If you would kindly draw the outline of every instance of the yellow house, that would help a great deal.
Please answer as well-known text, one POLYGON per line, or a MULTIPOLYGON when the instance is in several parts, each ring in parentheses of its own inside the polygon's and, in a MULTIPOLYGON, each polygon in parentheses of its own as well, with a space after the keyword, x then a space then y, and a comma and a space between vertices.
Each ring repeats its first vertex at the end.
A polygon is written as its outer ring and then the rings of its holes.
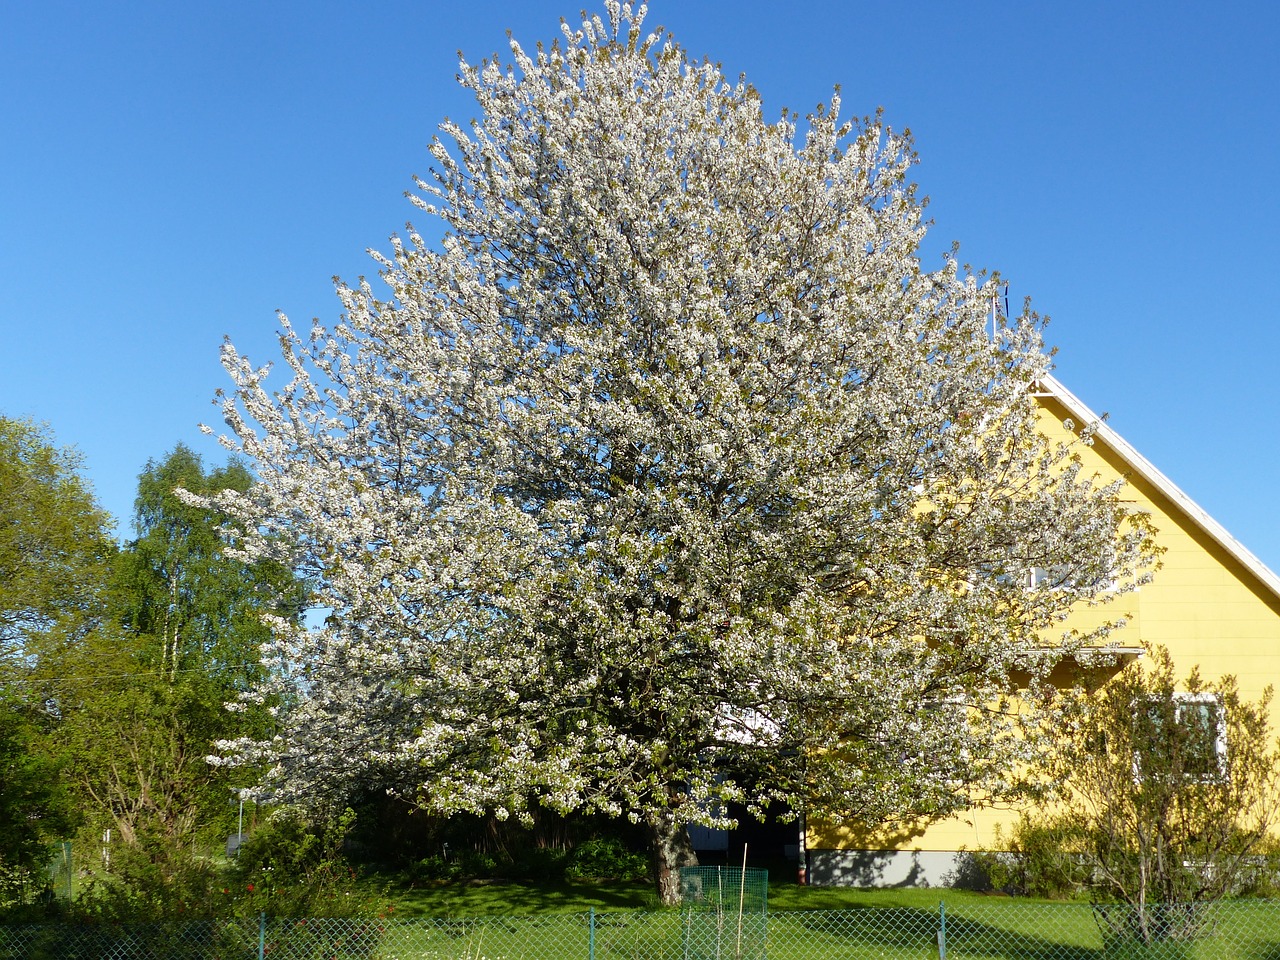
MULTIPOLYGON (((1097 428, 1092 446, 1080 450, 1086 471, 1110 480, 1123 475, 1135 509, 1148 513, 1165 554, 1152 582, 1118 599, 1107 615, 1126 614, 1127 624, 1109 638, 1123 656, 1140 656, 1144 642, 1167 647, 1180 677, 1197 664, 1206 678, 1235 675, 1243 697, 1256 701, 1265 687, 1280 681, 1280 579, 1120 436, 1104 424, 1097 428)), ((963 850, 996 850, 995 827, 1013 825, 1018 810, 981 808, 890 840, 877 841, 855 830, 810 823, 801 835, 811 883, 871 886, 908 885, 949 885, 957 880, 963 850)), ((1048 436, 1100 422, 1098 416, 1054 378, 1047 377, 1036 387, 1043 427, 1048 436)), ((1280 730, 1280 709, 1273 705, 1273 725, 1280 730)))

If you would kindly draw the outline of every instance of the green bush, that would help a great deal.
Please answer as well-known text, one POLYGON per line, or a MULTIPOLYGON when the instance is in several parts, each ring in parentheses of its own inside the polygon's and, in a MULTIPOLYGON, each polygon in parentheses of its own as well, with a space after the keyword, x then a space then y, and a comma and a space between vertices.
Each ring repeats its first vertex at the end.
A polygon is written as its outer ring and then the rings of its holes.
POLYGON ((355 817, 348 811, 331 823, 312 823, 297 811, 282 810, 257 829, 240 848, 238 859, 229 864, 219 858, 196 855, 189 847, 158 837, 143 836, 136 843, 119 845, 113 852, 109 871, 89 879, 73 903, 54 901, 42 906, 44 916, 78 922, 119 923, 184 922, 265 914, 275 917, 328 917, 373 916, 384 912, 385 896, 361 878, 343 854, 343 841, 355 817))
POLYGON ((213 861, 194 855, 188 846, 174 844, 163 836, 144 833, 133 843, 118 845, 113 849, 109 871, 93 876, 81 889, 68 911, 71 918, 82 921, 115 923, 195 920, 217 916, 217 891, 222 885, 221 871, 213 861))
POLYGON ((343 845, 357 818, 349 808, 333 821, 311 821, 298 810, 283 809, 247 838, 240 848, 222 895, 232 901, 236 915, 252 915, 259 912, 281 917, 372 916, 382 911, 382 893, 361 882, 357 869, 344 856, 343 845))
POLYGON ((648 874, 648 862, 646 856, 631 851, 620 839, 613 837, 597 837, 583 841, 570 850, 541 847, 523 847, 497 855, 473 849, 443 851, 420 859, 406 870, 406 877, 411 883, 434 882, 453 882, 482 879, 523 880, 643 880, 648 874))
POLYGON ((602 837, 584 841, 572 850, 565 866, 565 877, 574 880, 639 880, 648 877, 649 867, 647 856, 632 851, 618 838, 602 837))
POLYGON ((1280 840, 1268 834, 1256 847, 1252 855, 1241 870, 1238 879, 1238 886, 1232 893, 1236 896, 1271 900, 1280 899, 1280 840))
POLYGON ((566 866, 571 850, 558 847, 525 847, 513 854, 510 875, 513 879, 534 880, 560 879, 565 876, 566 866))
POLYGON ((443 853, 424 857, 411 866, 407 872, 410 880, 414 882, 433 881, 455 881, 475 879, 490 879, 504 872, 498 859, 492 855, 473 850, 454 851, 446 857, 443 853))
POLYGON ((1086 830, 1081 826, 1050 817, 1034 818, 1023 814, 1006 837, 998 826, 996 832, 996 844, 1007 848, 1000 852, 972 853, 973 864, 985 874, 994 888, 1015 894, 1048 899, 1068 899, 1081 895, 1088 881, 1090 873, 1080 854, 1088 839, 1086 830))

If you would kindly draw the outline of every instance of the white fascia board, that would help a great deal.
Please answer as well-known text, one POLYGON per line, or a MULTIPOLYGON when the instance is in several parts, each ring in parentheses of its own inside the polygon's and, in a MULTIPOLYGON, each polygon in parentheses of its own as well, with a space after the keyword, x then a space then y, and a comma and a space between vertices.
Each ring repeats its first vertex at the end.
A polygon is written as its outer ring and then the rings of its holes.
MULTIPOLYGON (((1127 661, 1144 657, 1147 649, 1141 646, 1107 644, 1100 646, 1086 646, 1077 648, 1071 652, 1069 657, 1084 665, 1090 665, 1098 660, 1127 661)), ((1049 656, 1060 655, 1062 651, 1054 647, 1038 647, 1028 652, 1034 656, 1049 656)))

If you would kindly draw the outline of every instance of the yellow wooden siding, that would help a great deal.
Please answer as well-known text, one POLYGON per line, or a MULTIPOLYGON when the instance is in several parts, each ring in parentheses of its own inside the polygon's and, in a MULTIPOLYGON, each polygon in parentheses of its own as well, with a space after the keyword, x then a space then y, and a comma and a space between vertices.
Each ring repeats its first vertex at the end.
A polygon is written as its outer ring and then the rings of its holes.
MULTIPOLYGON (((1152 582, 1133 593, 1121 595, 1105 607, 1078 611, 1063 625, 1087 629, 1102 618, 1128 614, 1128 626, 1112 635, 1112 643, 1139 647, 1143 642, 1167 646, 1173 658, 1177 677, 1185 677, 1194 665, 1199 665, 1203 678, 1214 679, 1229 673, 1237 678, 1242 696, 1252 700, 1261 696, 1264 688, 1280 679, 1280 598, 1144 476, 1134 474, 1118 452, 1098 440, 1090 447, 1080 447, 1080 456, 1086 472, 1108 482, 1123 474, 1128 482, 1126 497, 1151 520, 1164 555, 1152 582)), ((810 849, 950 850, 996 849, 995 826, 1013 824, 1019 811, 984 808, 921 829, 905 828, 894 838, 884 831, 871 832, 811 822, 805 842, 810 849)), ((1069 412, 1055 397, 1041 398, 1043 430, 1052 439, 1063 436, 1069 412)), ((1280 731, 1280 709, 1272 705, 1272 726, 1280 731)))

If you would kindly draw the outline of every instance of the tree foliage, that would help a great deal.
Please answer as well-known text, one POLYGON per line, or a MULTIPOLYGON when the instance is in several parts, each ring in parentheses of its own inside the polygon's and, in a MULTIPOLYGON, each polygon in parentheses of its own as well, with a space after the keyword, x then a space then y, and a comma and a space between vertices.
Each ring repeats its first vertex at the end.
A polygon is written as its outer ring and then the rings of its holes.
POLYGON ((223 358, 235 384, 223 414, 262 483, 219 502, 243 521, 245 556, 300 550, 332 615, 324 631, 278 630, 270 675, 253 702, 296 697, 275 738, 236 743, 233 756, 273 763, 272 786, 287 797, 334 797, 359 781, 384 783, 434 810, 520 812, 532 803, 625 814, 651 828, 663 878, 688 855, 685 822, 715 822, 718 801, 785 802, 838 818, 936 817, 1017 788, 1010 766, 1043 744, 1023 713, 1003 709, 1013 667, 1029 668, 1064 609, 1132 582, 1145 554, 1145 530, 1126 524, 1117 488, 1083 475, 1069 448, 1039 435, 1029 387, 1047 367, 1036 316, 997 317, 996 287, 948 260, 933 273, 921 267, 922 205, 908 181, 911 141, 876 119, 842 121, 838 97, 806 119, 765 122, 756 92, 642 26, 643 12, 609 3, 608 12, 531 54, 512 42, 513 65, 462 63, 461 80, 480 108, 470 129, 446 122, 416 204, 444 228, 438 244, 413 231, 378 262, 391 297, 380 300, 370 283, 339 287, 343 319, 302 337, 284 320, 283 359, 293 379, 277 389, 229 344, 223 358), (1022 588, 1031 566, 1062 572, 1043 590, 1022 588))
POLYGON ((161 460, 149 462, 139 478, 134 539, 122 548, 111 579, 110 620, 66 658, 62 720, 55 733, 75 786, 92 820, 129 844, 144 841, 171 845, 200 831, 228 828, 230 789, 241 784, 225 770, 208 765, 206 759, 221 738, 264 734, 270 721, 263 710, 226 710, 224 705, 263 677, 257 646, 270 635, 264 617, 298 618, 304 592, 288 567, 274 561, 247 563, 224 554, 222 532, 229 519, 211 507, 194 506, 179 496, 179 489, 200 494, 247 489, 252 479, 240 462, 208 469, 190 449, 181 444, 161 460))
POLYGON ((1099 688, 1076 700, 1069 714, 1060 762, 1069 795, 1060 820, 1074 825, 1086 877, 1100 900, 1118 900, 1133 909, 1117 914, 1125 932, 1143 940, 1190 938, 1200 932, 1207 915, 1196 906, 1225 897, 1248 885, 1275 819, 1280 793, 1280 748, 1270 727, 1270 687, 1256 703, 1242 698, 1233 676, 1207 683, 1195 669, 1184 682, 1177 681, 1168 651, 1158 646, 1149 651, 1149 663, 1133 663, 1099 688))
POLYGON ((21 897, 33 871, 42 866, 47 855, 48 843, 74 829, 75 812, 55 760, 38 746, 41 720, 49 721, 0 688, 0 905, 21 897))
POLYGON ((114 550, 108 516, 98 505, 87 482, 81 477, 82 460, 75 450, 57 447, 49 429, 30 421, 0 416, 0 573, 0 669, 33 670, 50 647, 82 635, 101 616, 103 591, 114 550))
POLYGON ((182 443, 160 461, 150 461, 139 477, 134 524, 137 537, 123 549, 116 569, 114 598, 120 624, 131 636, 151 638, 152 650, 137 653, 172 680, 185 671, 217 684, 228 698, 260 672, 258 647, 270 634, 262 615, 273 612, 295 617, 301 612, 302 590, 288 567, 270 560, 250 565, 224 554, 224 527, 230 519, 179 494, 208 496, 224 490, 246 492, 253 480, 247 468, 237 460, 206 470, 200 457, 182 443))
POLYGON ((105 590, 114 549, 108 516, 101 510, 81 472, 81 457, 73 450, 57 446, 48 428, 29 421, 0 416, 0 735, 0 888, 0 902, 20 893, 46 853, 46 844, 73 828, 75 812, 56 759, 45 746, 44 734, 60 714, 60 689, 49 682, 66 648, 79 642, 101 621, 105 611, 105 590))

